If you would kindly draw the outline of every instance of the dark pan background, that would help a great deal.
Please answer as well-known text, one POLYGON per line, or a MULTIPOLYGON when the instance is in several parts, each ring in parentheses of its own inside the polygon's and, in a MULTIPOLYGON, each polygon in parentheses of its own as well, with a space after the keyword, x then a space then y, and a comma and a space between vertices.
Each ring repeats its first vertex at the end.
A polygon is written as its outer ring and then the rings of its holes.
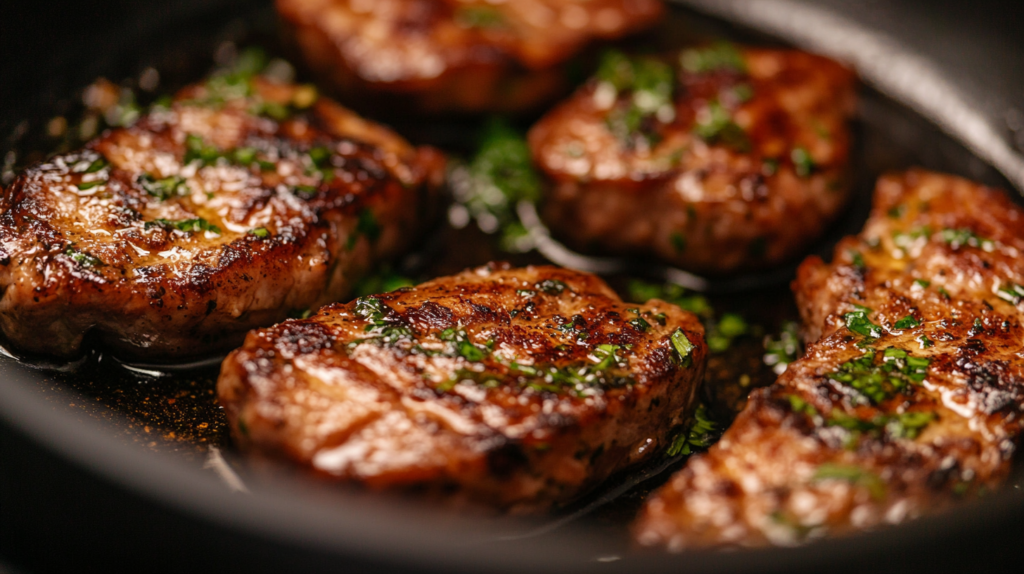
MULTIPOLYGON (((93 571, 172 572, 225 570, 230 572, 365 571, 398 571, 398 558, 377 552, 373 564, 357 557, 342 557, 280 539, 225 526, 226 522, 202 519, 168 502, 160 502, 106 480, 99 471, 76 465, 0 419, 0 573, 93 571)), ((173 26, 184 13, 205 12, 219 22, 229 21, 232 11, 254 3, 241 0, 191 0, 169 1, 113 0, 69 2, 2 0, 0 15, 0 138, 11 132, 18 118, 40 115, 103 70, 82 69, 78 62, 100 61, 113 45, 159 41, 159 29, 173 26)), ((1024 151, 1024 20, 1020 1, 982 0, 806 0, 884 32, 938 64, 954 78, 961 89, 1019 151, 1024 151)), ((974 513, 963 514, 973 529, 951 537, 948 530, 936 529, 935 538, 917 536, 898 552, 849 554, 827 567, 831 571, 1019 571, 1024 525, 1021 513, 974 513)), ((403 564, 403 571, 440 571, 441 566, 403 564)), ((749 571, 753 566, 734 559, 728 563, 749 571)), ((680 556, 680 571, 687 569, 688 556, 680 556)), ((774 569, 767 563, 756 569, 774 569)))

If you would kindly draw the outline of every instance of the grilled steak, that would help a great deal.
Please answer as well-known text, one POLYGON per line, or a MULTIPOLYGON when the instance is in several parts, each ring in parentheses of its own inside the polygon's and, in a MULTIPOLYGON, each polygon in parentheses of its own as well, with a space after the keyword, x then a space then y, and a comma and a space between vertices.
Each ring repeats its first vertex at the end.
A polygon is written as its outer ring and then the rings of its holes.
POLYGON ((695 316, 657 299, 642 305, 624 304, 598 277, 553 267, 511 268, 494 264, 393 292, 324 307, 315 316, 252 332, 243 346, 227 357, 217 387, 236 441, 244 449, 285 458, 332 479, 357 483, 376 489, 416 490, 461 503, 525 511, 572 499, 612 473, 664 450, 668 431, 689 416, 707 357, 702 327, 695 316))
POLYGON ((753 393, 747 407, 708 454, 696 457, 648 502, 635 532, 642 543, 678 549, 691 546, 789 544, 812 537, 899 522, 947 507, 960 498, 994 487, 1007 475, 1024 414, 1024 328, 1021 324, 1024 277, 1024 212, 1001 193, 955 177, 915 170, 881 178, 875 194, 873 212, 861 235, 841 241, 830 265, 813 256, 802 264, 794 287, 810 343, 805 357, 791 364, 775 385, 753 393))
POLYGON ((825 229, 849 195, 846 173, 850 144, 847 122, 854 109, 855 74, 830 59, 796 51, 738 48, 726 43, 683 51, 666 58, 629 58, 616 52, 607 55, 596 77, 539 121, 528 134, 534 159, 549 180, 542 216, 556 234, 578 248, 625 253, 650 253, 672 264, 694 271, 716 273, 770 266, 796 255, 825 229))
POLYGON ((307 63, 325 83, 366 106, 389 112, 450 112, 463 113, 524 111, 547 103, 568 91, 569 61, 592 41, 615 39, 651 26, 664 13, 660 0, 543 0, 527 2, 499 2, 463 0, 277 0, 277 8, 307 63))
POLYGON ((249 329, 283 320, 289 312, 317 306, 343 297, 374 260, 394 255, 408 243, 443 175, 443 156, 429 148, 414 148, 389 130, 366 121, 330 100, 319 98, 311 87, 277 84, 243 72, 219 74, 178 94, 169 107, 156 107, 129 128, 110 130, 79 151, 56 156, 18 176, 0 197, 0 326, 9 341, 21 350, 63 356, 73 355, 90 332, 123 357, 166 359, 201 355, 237 346, 249 329))

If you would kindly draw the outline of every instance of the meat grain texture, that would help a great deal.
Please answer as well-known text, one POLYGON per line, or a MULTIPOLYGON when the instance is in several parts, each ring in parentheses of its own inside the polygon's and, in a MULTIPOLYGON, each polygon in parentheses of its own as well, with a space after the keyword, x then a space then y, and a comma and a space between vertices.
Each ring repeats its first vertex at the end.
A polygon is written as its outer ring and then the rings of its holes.
POLYGON ((849 197, 848 167, 851 139, 848 123, 855 109, 856 74, 836 61, 799 51, 745 48, 722 43, 663 56, 630 58, 613 53, 606 57, 596 77, 542 118, 528 133, 534 160, 548 180, 541 216, 557 236, 578 249, 627 254, 649 254, 687 270, 713 274, 773 266, 796 256, 826 229, 849 197))
POLYGON ((445 113, 516 112, 534 109, 564 94, 569 88, 570 60, 595 41, 613 40, 652 26, 664 12, 661 0, 552 0, 499 2, 462 0, 277 0, 277 9, 306 62, 326 85, 332 85, 338 92, 387 113, 445 113))
POLYGON ((1021 324, 1024 289, 1024 212, 1002 193, 956 177, 916 170, 882 177, 876 189, 872 214, 860 236, 847 238, 838 245, 831 265, 811 256, 800 268, 794 286, 809 343, 805 357, 791 364, 775 385, 752 393, 750 402, 718 444, 694 459, 646 504, 634 531, 640 543, 678 549, 701 546, 791 544, 822 536, 894 524, 945 508, 998 486, 1008 474, 1024 416, 1024 328, 1021 324))
POLYGON ((573 499, 613 473, 665 450, 671 431, 691 414, 707 358, 702 326, 694 315, 657 299, 640 306, 623 303, 603 281, 590 275, 552 267, 511 268, 493 264, 413 287, 325 307, 312 317, 255 331, 224 361, 217 389, 236 442, 246 451, 287 459, 328 479, 440 498, 452 504, 530 512, 573 499))
POLYGON ((20 174, 0 196, 0 326, 9 342, 22 351, 67 357, 78 352, 86 335, 94 336, 121 356, 135 359, 167 360, 201 356, 239 345, 248 330, 285 319, 289 314, 343 298, 375 260, 395 255, 411 240, 443 179, 444 159, 436 150, 413 147, 395 134, 318 95, 312 87, 276 83, 248 73, 231 72, 182 90, 167 107, 157 106, 131 126, 108 131, 81 150, 52 157, 20 174))

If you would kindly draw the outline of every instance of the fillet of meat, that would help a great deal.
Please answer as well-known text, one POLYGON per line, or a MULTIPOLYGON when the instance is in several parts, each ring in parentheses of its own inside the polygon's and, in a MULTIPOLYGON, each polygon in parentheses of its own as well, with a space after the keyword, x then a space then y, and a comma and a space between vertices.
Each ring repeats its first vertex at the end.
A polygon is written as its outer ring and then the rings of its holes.
POLYGON ((1021 324, 1024 277, 1024 212, 1000 192, 951 176, 916 170, 882 177, 875 192, 873 212, 861 235, 841 241, 830 265, 813 256, 801 265, 794 287, 810 343, 805 356, 791 365, 773 386, 754 392, 748 405, 715 447, 695 458, 646 504, 634 531, 640 543, 677 549, 700 546, 790 544, 819 536, 897 523, 951 506, 958 500, 997 486, 1007 476, 1024 420, 1024 328, 1021 324))
POLYGON ((389 113, 441 113, 517 112, 539 107, 569 90, 570 60, 593 42, 613 40, 652 26, 664 12, 661 0, 541 0, 526 2, 494 2, 478 0, 276 0, 277 10, 306 62, 324 83, 367 107, 389 113))
POLYGON ((130 127, 108 131, 79 151, 58 155, 31 167, 13 181, 0 198, 0 327, 8 340, 21 351, 61 356, 75 355, 87 335, 94 336, 121 356, 153 360, 200 356, 239 345, 249 329, 281 321, 290 313, 343 298, 373 261, 395 255, 409 243, 443 180, 444 156, 431 148, 414 148, 397 135, 318 95, 312 87, 280 84, 249 74, 235 72, 216 75, 206 82, 183 89, 167 107, 156 107, 130 127))
POLYGON ((314 316, 255 331, 223 363, 217 390, 234 438, 244 450, 287 459, 324 477, 376 489, 413 490, 454 503, 519 511, 536 510, 574 498, 614 472, 648 458, 668 446, 667 433, 690 415, 708 357, 701 325, 695 316, 659 299, 640 306, 623 303, 605 283, 592 275, 551 267, 512 268, 493 264, 413 287, 324 307, 314 316))
POLYGON ((541 119, 528 134, 534 160, 548 180, 541 214, 555 235, 578 248, 620 253, 648 253, 679 267, 699 272, 718 273, 771 266, 795 256, 823 232, 845 203, 849 189, 847 171, 851 140, 848 124, 855 107, 855 73, 831 59, 798 51, 744 48, 722 43, 663 56, 630 58, 617 52, 607 55, 596 77, 541 119))

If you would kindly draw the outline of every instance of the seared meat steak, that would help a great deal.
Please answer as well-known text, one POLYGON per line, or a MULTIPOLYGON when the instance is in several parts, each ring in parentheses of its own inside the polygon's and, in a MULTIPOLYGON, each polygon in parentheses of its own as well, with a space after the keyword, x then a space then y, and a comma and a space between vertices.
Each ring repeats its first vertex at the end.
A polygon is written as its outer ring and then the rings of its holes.
POLYGON ((635 532, 641 543, 678 549, 691 546, 789 544, 811 537, 902 521, 949 506, 957 499, 995 487, 1006 476, 1024 418, 1024 328, 1021 323, 1024 294, 1024 212, 1001 193, 958 178, 916 170, 881 178, 875 194, 873 212, 861 235, 842 240, 830 265, 812 256, 800 268, 794 287, 810 340, 805 357, 791 364, 775 385, 752 394, 750 402, 719 442, 705 455, 696 457, 648 502, 635 532))
POLYGON ((371 107, 391 113, 414 112, 449 112, 464 113, 524 111, 544 104, 568 91, 569 60, 593 41, 615 39, 651 26, 664 13, 661 0, 553 0, 493 2, 478 0, 277 0, 277 8, 309 66, 328 84, 371 107))
POLYGON ((283 320, 290 311, 315 307, 346 295, 374 260, 395 255, 411 238, 443 176, 444 158, 431 148, 414 148, 391 131, 366 121, 330 100, 318 98, 313 87, 276 84, 255 75, 222 74, 182 91, 167 107, 157 107, 130 127, 107 132, 80 151, 55 156, 18 176, 0 198, 0 326, 9 341, 22 351, 72 356, 90 331, 121 355, 152 360, 201 355, 237 346, 249 329, 283 320))
POLYGON ((537 123, 528 134, 534 159, 549 180, 542 215, 555 234, 579 248, 598 248, 617 253, 650 253, 674 265, 700 272, 715 273, 770 266, 796 255, 827 227, 849 195, 846 173, 850 144, 847 122, 854 110, 855 75, 833 60, 797 51, 739 48, 723 43, 662 58, 644 57, 631 59, 614 51, 607 55, 596 77, 537 123))
POLYGON ((236 441, 245 449, 287 458, 324 476, 377 488, 417 489, 453 500, 506 509, 531 510, 572 499, 612 473, 665 449, 668 432, 690 414, 708 356, 697 317, 659 299, 640 306, 623 303, 603 281, 591 275, 552 267, 511 268, 494 264, 409 288, 324 307, 315 316, 252 332, 243 346, 224 361, 217 389, 236 441))

